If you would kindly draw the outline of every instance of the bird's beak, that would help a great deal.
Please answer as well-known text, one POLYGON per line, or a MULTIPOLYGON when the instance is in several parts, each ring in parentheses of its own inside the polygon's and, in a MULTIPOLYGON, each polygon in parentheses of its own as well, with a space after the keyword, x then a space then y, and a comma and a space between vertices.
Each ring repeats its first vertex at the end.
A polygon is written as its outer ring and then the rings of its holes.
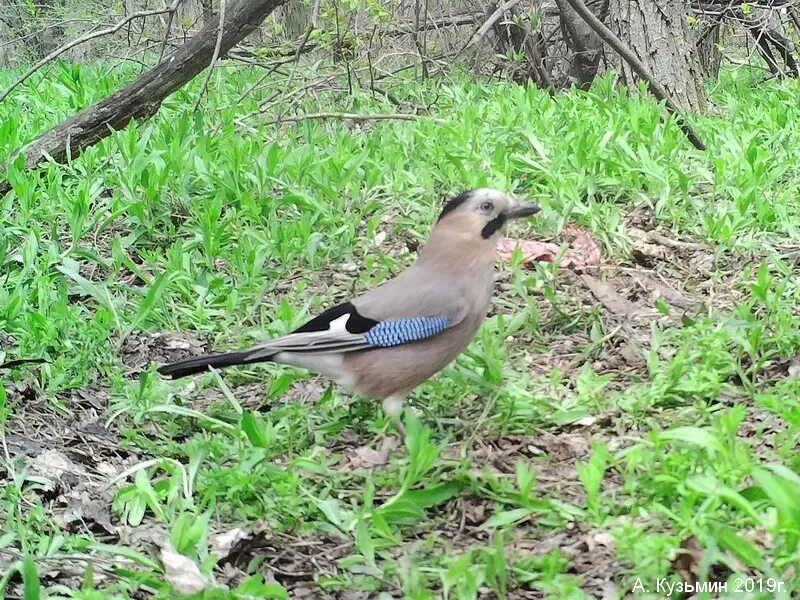
POLYGON ((530 216, 539 212, 542 209, 535 203, 531 202, 517 201, 514 205, 507 210, 505 214, 507 218, 520 218, 530 216))

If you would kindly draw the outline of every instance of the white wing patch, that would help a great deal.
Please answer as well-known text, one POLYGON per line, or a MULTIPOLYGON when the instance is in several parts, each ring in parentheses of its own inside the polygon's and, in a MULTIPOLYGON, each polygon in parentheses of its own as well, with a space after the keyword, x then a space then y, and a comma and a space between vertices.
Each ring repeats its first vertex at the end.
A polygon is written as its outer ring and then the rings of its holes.
POLYGON ((347 332, 346 325, 350 317, 349 313, 341 316, 329 322, 328 332, 347 332))

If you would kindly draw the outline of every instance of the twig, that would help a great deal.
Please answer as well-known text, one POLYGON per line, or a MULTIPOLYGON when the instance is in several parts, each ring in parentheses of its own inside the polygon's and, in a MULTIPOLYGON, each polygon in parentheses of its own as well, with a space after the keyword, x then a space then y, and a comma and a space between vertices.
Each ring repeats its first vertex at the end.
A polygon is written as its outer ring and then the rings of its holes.
MULTIPOLYGON (((413 39, 419 58, 421 66, 421 76, 423 80, 428 79, 428 70, 425 55, 426 55, 425 40, 426 39, 423 32, 423 38, 420 42, 420 12, 421 8, 420 4, 420 0, 415 0, 414 16, 415 20, 414 24, 413 39)), ((425 9, 425 20, 427 20, 427 3, 425 9)))
POLYGON ((171 31, 171 27, 174 19, 175 11, 170 11, 168 17, 163 40, 161 45, 158 59, 157 64, 159 64, 162 62, 164 55, 168 42, 171 31))
MULTIPOLYGON (((269 70, 262 77, 241 93, 236 102, 238 104, 248 96, 251 92, 257 88, 274 72, 281 66, 290 63, 296 62, 297 49, 293 47, 290 53, 279 51, 273 54, 281 58, 275 58, 269 62, 265 62, 254 58, 247 54, 254 54, 246 50, 244 55, 234 49, 227 53, 227 58, 263 68, 269 70)), ((308 38, 305 34, 301 40, 302 47, 298 48, 301 54, 309 53, 319 46, 315 43, 308 43, 308 38), (303 45, 302 40, 307 40, 303 45)))
POLYGON ((279 102, 282 104, 291 97, 313 88, 327 84, 338 77, 341 73, 334 73, 312 81, 288 93, 281 92, 277 92, 273 94, 259 103, 259 108, 239 118, 237 121, 243 121, 250 118, 264 113, 270 110, 276 97, 280 96, 279 102))
MULTIPOLYGON (((64 26, 70 23, 80 22, 92 24, 92 26, 96 26, 93 20, 84 18, 73 18, 71 19, 59 20, 30 33, 9 40, 4 42, 0 43, 0 48, 21 43, 28 39, 41 34, 51 29, 64 26)), ((7 21, 0 20, 2 21, 10 28, 13 30, 13 25, 7 21)))
POLYGON ((566 0, 579 16, 596 32, 599 37, 615 51, 628 63, 640 78, 646 81, 651 92, 655 97, 664 102, 667 109, 675 118, 677 123, 692 144, 699 150, 707 150, 705 145, 694 130, 688 125, 681 115, 679 110, 664 87, 660 84, 639 59, 612 31, 589 10, 582 0, 566 0))
POLYGON ((474 25, 478 17, 474 14, 470 13, 462 13, 464 14, 455 15, 448 17, 444 17, 437 19, 429 20, 421 24, 415 29, 403 28, 399 28, 388 31, 382 32, 382 35, 389 37, 397 37, 405 35, 412 35, 416 33, 428 31, 438 31, 447 27, 458 27, 466 25, 474 25))
POLYGON ((425 115, 407 114, 402 113, 390 114, 364 114, 337 112, 321 112, 319 113, 310 113, 302 115, 284 117, 270 122, 268 124, 277 124, 283 122, 299 122, 304 120, 319 119, 338 119, 362 121, 379 120, 404 120, 408 121, 421 120, 429 120, 438 123, 442 123, 446 122, 444 119, 429 117, 425 115))
POLYGON ((655 230, 650 230, 645 236, 645 241, 652 242, 669 247, 691 251, 705 251, 710 249, 706 244, 694 242, 687 242, 670 238, 655 230))
POLYGON ((71 41, 55 50, 34 65, 16 80, 0 96, 0 102, 1 104, 10 93, 45 65, 52 61, 62 54, 75 47, 93 39, 115 33, 131 21, 135 19, 162 14, 169 12, 174 12, 183 0, 174 0, 172 4, 165 9, 158 9, 136 12, 129 15, 112 27, 105 29, 96 31, 71 41))
POLYGON ((206 75, 193 107, 193 112, 197 110, 204 94, 206 90, 219 56, 223 37, 225 14, 226 0, 220 0, 220 13, 218 25, 217 37, 215 46, 211 61, 207 69, 206 75))
POLYGON ((277 123, 280 123, 282 115, 282 107, 287 93, 294 79, 299 65, 300 57, 311 35, 316 28, 319 14, 321 0, 315 0, 310 17, 310 23, 300 43, 294 56, 294 61, 292 69, 287 80, 286 86, 284 87, 278 107, 278 116, 277 123))

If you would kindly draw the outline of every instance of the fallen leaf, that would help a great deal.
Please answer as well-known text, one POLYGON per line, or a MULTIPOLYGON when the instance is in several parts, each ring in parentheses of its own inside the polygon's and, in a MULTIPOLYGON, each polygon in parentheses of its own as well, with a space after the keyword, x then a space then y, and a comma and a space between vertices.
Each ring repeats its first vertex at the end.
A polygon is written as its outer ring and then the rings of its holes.
POLYGON ((214 553, 221 559, 227 558, 234 544, 249 537, 249 533, 243 528, 238 527, 215 535, 209 542, 209 548, 210 552, 214 553))
POLYGON ((601 255, 599 246, 594 238, 586 232, 577 228, 571 224, 567 224, 566 229, 567 233, 572 237, 572 242, 571 247, 582 259, 585 266, 592 266, 600 264, 601 260, 601 255))
POLYGON ((647 268, 651 268, 655 265, 657 261, 667 261, 671 260, 671 253, 665 248, 656 244, 651 244, 640 241, 634 241, 631 251, 633 257, 637 264, 641 265, 647 268))
POLYGON ((613 289, 609 284, 587 274, 582 274, 581 279, 597 299, 611 312, 620 315, 632 315, 644 312, 649 312, 624 298, 613 289))
POLYGON ((680 545, 681 551, 672 562, 672 566, 683 579, 685 581, 693 585, 697 582, 699 566, 701 563, 704 550, 695 536, 691 536, 681 541, 680 545))
POLYGON ((352 458, 351 456, 351 466, 354 468, 372 468, 385 465, 388 460, 388 452, 384 449, 378 449, 378 450, 365 446, 356 449, 352 458))
POLYGON ((166 544, 161 548, 160 559, 165 568, 165 579, 179 594, 186 595, 190 595, 199 593, 206 589, 210 584, 208 578, 201 573, 199 567, 190 559, 180 554, 170 545, 166 544))
POLYGON ((592 552, 592 547, 597 545, 612 549, 616 548, 616 540, 612 534, 608 532, 600 531, 589 537, 588 544, 592 552))
POLYGON ((104 497, 103 492, 86 485, 87 489, 72 488, 59 497, 59 503, 67 504, 62 508, 56 508, 53 512, 53 519, 64 529, 68 528, 71 524, 76 523, 80 524, 84 527, 91 526, 99 526, 108 533, 115 534, 118 528, 113 525, 113 519, 111 511, 111 498, 104 497))
POLYGON ((57 485, 65 475, 72 475, 77 477, 81 477, 85 475, 86 471, 83 467, 75 463, 59 451, 52 449, 47 449, 32 459, 27 479, 39 481, 45 491, 51 491, 55 489, 57 485))
POLYGON ((713 261, 713 251, 704 243, 690 242, 674 239, 656 230, 645 231, 633 227, 628 229, 628 234, 632 242, 631 252, 634 259, 637 263, 651 269, 658 261, 674 263, 678 261, 684 262, 690 259, 695 269, 707 270, 709 261, 713 261))
MULTIPOLYGON (((560 257, 559 266, 563 268, 572 268, 579 270, 585 267, 600 264, 601 258, 599 246, 591 235, 569 224, 566 229, 567 236, 572 239, 569 246, 560 257)), ((497 251, 501 259, 505 261, 510 260, 515 248, 519 247, 523 257, 523 264, 534 262, 554 262, 562 248, 559 244, 526 240, 515 238, 502 238, 498 244, 497 251)))
POLYGON ((485 522, 491 513, 491 506, 478 497, 468 497, 463 500, 462 509, 465 523, 472 526, 477 526, 485 522))
POLYGON ((604 581, 601 587, 603 594, 601 598, 603 600, 616 600, 621 597, 620 593, 614 582, 610 581, 604 581))
POLYGON ((368 446, 363 446, 355 448, 352 453, 346 456, 345 466, 350 469, 372 469, 384 466, 388 463, 389 456, 392 451, 397 449, 400 445, 400 439, 392 436, 388 436, 383 439, 380 447, 376 449, 368 446))
POLYGON ((800 377, 800 357, 796 357, 792 361, 788 367, 787 371, 789 377, 795 378, 800 377))
POLYGON ((543 449, 549 456, 558 461, 565 461, 584 456, 589 453, 589 446, 588 442, 584 436, 576 434, 563 434, 555 435, 548 433, 544 433, 538 436, 535 445, 543 449))
POLYGON ((230 556, 234 549, 242 545, 242 542, 252 539, 255 535, 259 535, 270 528, 268 523, 264 521, 259 521, 246 527, 239 527, 223 532, 212 535, 209 541, 209 550, 218 556, 218 562, 222 562, 230 556))

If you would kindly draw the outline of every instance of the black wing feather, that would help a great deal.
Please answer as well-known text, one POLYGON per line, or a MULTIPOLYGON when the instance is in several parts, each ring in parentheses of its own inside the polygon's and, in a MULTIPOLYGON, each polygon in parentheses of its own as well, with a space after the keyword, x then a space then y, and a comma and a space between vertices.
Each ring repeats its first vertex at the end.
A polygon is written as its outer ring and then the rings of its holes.
POLYGON ((346 323, 346 329, 349 333, 358 334, 366 333, 379 322, 362 316, 351 302, 346 302, 330 308, 292 332, 293 333, 301 333, 325 331, 329 329, 332 322, 345 315, 351 315, 346 323))

